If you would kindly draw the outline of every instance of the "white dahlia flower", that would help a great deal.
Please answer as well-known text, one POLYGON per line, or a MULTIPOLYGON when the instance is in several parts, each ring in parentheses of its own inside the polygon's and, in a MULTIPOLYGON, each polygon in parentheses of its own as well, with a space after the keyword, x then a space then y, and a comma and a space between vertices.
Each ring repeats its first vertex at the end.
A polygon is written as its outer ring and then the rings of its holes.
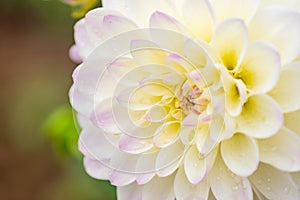
POLYGON ((103 0, 103 7, 91 11, 75 25, 75 44, 71 51, 72 59, 82 62, 73 73, 74 83, 70 92, 71 103, 78 114, 78 118, 81 128, 79 148, 84 155, 84 165, 89 175, 98 179, 108 179, 112 184, 117 186, 118 199, 125 200, 160 200, 175 199, 179 200, 202 199, 233 200, 248 199, 295 200, 300 199, 300 48, 300 0, 131 0, 103 0))

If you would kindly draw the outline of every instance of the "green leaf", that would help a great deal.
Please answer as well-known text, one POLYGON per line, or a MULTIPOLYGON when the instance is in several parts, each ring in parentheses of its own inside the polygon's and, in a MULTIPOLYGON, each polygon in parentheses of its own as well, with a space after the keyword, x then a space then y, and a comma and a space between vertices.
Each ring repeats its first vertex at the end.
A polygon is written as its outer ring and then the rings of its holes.
POLYGON ((64 0, 64 2, 70 5, 71 5, 72 11, 72 17, 76 18, 80 18, 84 16, 88 11, 92 9, 96 6, 101 6, 101 1, 99 0, 64 0))
POLYGON ((77 148, 77 144, 79 135, 78 125, 77 124, 76 117, 73 116, 73 111, 70 105, 65 105, 59 107, 53 111, 45 122, 43 128, 47 135, 47 137, 51 143, 56 153, 60 156, 69 156, 77 158, 81 158, 81 155, 77 148))

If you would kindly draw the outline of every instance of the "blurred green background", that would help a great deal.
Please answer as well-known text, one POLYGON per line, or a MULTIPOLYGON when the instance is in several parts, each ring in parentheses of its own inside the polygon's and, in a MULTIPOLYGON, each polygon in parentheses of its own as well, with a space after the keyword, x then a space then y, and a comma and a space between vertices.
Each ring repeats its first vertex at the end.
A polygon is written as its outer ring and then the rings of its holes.
POLYGON ((71 7, 56 0, 0 0, 0 59, 1 63, 0 82, 1 97, 0 102, 0 121, 1 125, 0 142, 0 199, 7 200, 60 200, 64 199, 81 200, 91 200, 95 199, 102 200, 116 199, 115 190, 108 182, 96 180, 89 177, 85 172, 82 165, 82 157, 77 150, 77 143, 78 135, 74 127, 71 108, 68 103, 68 91, 72 83, 71 74, 76 65, 68 59, 68 50, 73 42, 73 26, 76 20, 71 17, 71 7))

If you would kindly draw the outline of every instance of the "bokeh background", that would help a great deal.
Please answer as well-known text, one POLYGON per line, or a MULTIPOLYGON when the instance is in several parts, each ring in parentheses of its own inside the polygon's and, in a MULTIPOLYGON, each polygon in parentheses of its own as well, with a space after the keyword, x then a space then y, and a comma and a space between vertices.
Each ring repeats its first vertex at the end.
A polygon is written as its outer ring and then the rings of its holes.
MULTIPOLYGON (((78 134, 75 129, 71 109, 68 102, 68 91, 72 83, 71 74, 76 65, 68 57, 68 50, 73 42, 73 26, 76 20, 71 17, 72 9, 67 5, 57 0, 0 0, 0 64, 1 68, 0 75, 0 164, 0 200, 61 200, 65 199, 80 200, 105 200, 116 199, 115 190, 108 182, 93 179, 86 174, 82 165, 82 157, 77 149, 78 134)), ((73 7, 73 11, 79 7, 73 7)))

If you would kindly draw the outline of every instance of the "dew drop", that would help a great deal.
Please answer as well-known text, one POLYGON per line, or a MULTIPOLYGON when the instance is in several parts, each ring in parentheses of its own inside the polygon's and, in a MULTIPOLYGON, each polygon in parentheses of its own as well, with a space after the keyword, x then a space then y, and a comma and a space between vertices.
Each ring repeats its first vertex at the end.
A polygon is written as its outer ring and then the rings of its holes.
POLYGON ((272 180, 269 178, 267 178, 267 182, 270 182, 272 180))
POLYGON ((125 11, 128 11, 129 9, 129 7, 127 3, 125 3, 123 7, 125 11))
POLYGON ((243 180, 242 183, 242 188, 245 189, 247 188, 247 184, 246 180, 243 180))
POLYGON ((236 185, 231 188, 236 191, 236 189, 237 191, 239 187, 236 185))
POLYGON ((267 191, 271 191, 272 188, 269 186, 265 189, 267 189, 267 191))
POLYGON ((286 186, 284 189, 284 193, 287 194, 288 194, 290 190, 289 186, 286 186))

